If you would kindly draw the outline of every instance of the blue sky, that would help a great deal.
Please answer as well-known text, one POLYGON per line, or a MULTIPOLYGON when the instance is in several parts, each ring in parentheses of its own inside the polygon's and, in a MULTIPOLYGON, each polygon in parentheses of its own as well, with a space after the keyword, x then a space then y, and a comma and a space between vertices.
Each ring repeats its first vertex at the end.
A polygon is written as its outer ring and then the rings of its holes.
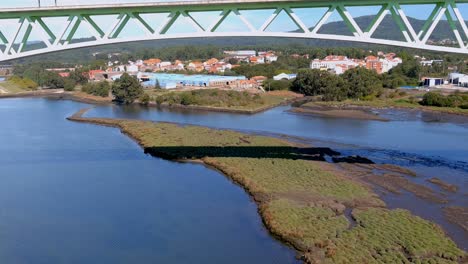
MULTIPOLYGON (((292 9, 308 27, 313 27, 325 12, 327 8, 317 8, 313 9, 292 9)), ((58 5, 83 5, 105 3, 103 4, 116 3, 157 2, 157 0, 57 0, 58 5)), ((262 10, 252 11, 240 10, 243 15, 255 28, 259 28, 268 17, 272 14, 273 10, 262 10)), ((401 5, 407 16, 426 20, 435 5, 428 5, 408 6, 401 5)), ((281 13, 266 31, 289 31, 296 30, 297 26, 291 21, 286 13, 281 13)), ((217 31, 247 31, 248 29, 236 16, 230 16, 225 21, 217 31)), ((367 15, 375 15, 379 10, 380 6, 371 6, 367 7, 346 7, 353 17, 367 15)), ((206 27, 212 23, 219 14, 219 12, 190 13, 201 25, 206 27)), ((39 0, 15 0, 5 3, 1 3, 0 8, 23 7, 30 7, 37 6, 39 0)), ((180 19, 169 33, 177 33, 196 32, 191 24, 182 19, 180 19)), ((13 34, 17 25, 17 21, 13 20, 0 20, 0 30, 7 36, 13 34)), ((137 36, 143 33, 141 27, 134 23, 128 27, 126 31, 122 32, 122 37, 137 36)), ((95 20, 104 30, 108 28, 116 16, 110 16, 102 17, 94 17, 95 20)), ((65 22, 63 17, 46 21, 53 30, 60 30, 65 22)), ((165 14, 157 15, 146 15, 147 21, 154 21, 153 27, 158 28, 158 22, 164 21, 165 14)), ((90 34, 88 28, 79 28, 76 37, 88 37, 90 34)), ((459 8, 466 20, 468 17, 468 4, 459 4, 459 8)), ((328 22, 338 21, 342 20, 336 12, 329 18, 328 22)), ((42 6, 54 6, 54 0, 41 0, 42 6)), ((37 33, 32 33, 30 40, 39 40, 37 33)), ((164 0, 164 2, 171 1, 177 0, 164 0)))

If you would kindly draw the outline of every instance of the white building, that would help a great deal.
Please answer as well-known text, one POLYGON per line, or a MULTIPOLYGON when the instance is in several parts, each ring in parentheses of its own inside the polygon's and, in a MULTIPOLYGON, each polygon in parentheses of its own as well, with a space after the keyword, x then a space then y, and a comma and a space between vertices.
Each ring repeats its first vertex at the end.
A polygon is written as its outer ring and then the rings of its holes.
POLYGON ((138 72, 139 70, 139 66, 135 64, 132 64, 127 66, 127 71, 130 72, 138 72))
POLYGON ((247 57, 256 56, 256 51, 254 50, 239 50, 235 51, 224 51, 224 54, 236 57, 247 57))
POLYGON ((290 74, 282 73, 273 77, 274 80, 280 80, 284 79, 289 80, 296 78, 297 75, 295 74, 290 74))
POLYGON ((346 68, 346 69, 358 66, 358 63, 357 63, 351 59, 345 56, 337 56, 331 55, 326 57, 323 60, 317 59, 312 60, 310 66, 311 69, 326 69, 335 71, 337 75, 341 73, 345 70, 342 68, 346 68))
POLYGON ((458 78, 458 86, 463 87, 468 87, 468 75, 464 75, 458 78))
POLYGON ((443 60, 423 60, 419 62, 421 63, 420 64, 423 66, 432 66, 434 64, 442 64, 443 62, 443 60))
POLYGON ((382 73, 385 73, 389 71, 393 68, 402 63, 402 59, 398 57, 397 57, 390 59, 391 58, 380 59, 381 62, 382 60, 382 73))

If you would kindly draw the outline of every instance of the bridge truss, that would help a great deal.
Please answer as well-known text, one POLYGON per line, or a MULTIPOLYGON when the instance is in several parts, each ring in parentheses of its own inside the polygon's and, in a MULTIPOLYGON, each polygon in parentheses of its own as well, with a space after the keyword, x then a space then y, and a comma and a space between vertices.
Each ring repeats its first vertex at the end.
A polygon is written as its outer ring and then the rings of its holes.
POLYGON ((284 37, 350 41, 389 45, 428 50, 468 54, 468 28, 458 5, 465 4, 465 0, 434 1, 430 0, 402 0, 390 1, 368 0, 333 1, 315 0, 311 1, 241 0, 202 0, 194 2, 165 2, 138 4, 124 4, 93 6, 74 6, 22 9, 0 9, 0 61, 13 59, 61 50, 124 42, 161 39, 249 36, 254 37, 284 37), (414 27, 402 6, 409 5, 415 6, 432 5, 433 10, 419 28, 414 27), (362 6, 376 6, 378 11, 370 22, 365 26, 359 25, 348 9, 362 6), (455 41, 438 46, 429 40, 442 20, 447 23, 455 41), (384 19, 391 19, 397 26, 402 39, 392 40, 376 36, 384 19), (322 32, 325 27, 335 21, 329 21, 333 14, 344 22, 346 30, 341 34, 322 32), (283 15, 298 28, 295 30, 285 31, 271 26, 283 15), (14 33, 8 35, 1 31, 2 21, 14 21, 14 33), (246 30, 220 28, 234 18, 238 20, 246 30), (268 14, 262 22, 258 24, 258 17, 253 19, 244 14, 251 11, 261 11, 268 14), (91 38, 85 40, 76 38, 77 30, 82 27, 89 31, 91 38), (180 32, 172 29, 182 21, 194 32, 180 32), (311 10, 310 16, 317 16, 313 9, 323 11, 313 24, 308 24, 307 10, 311 10), (125 36, 121 33, 126 30, 134 31, 137 26, 142 34, 135 36, 125 36), (39 36, 42 43, 31 45, 30 37, 32 32, 39 36), (62 18, 60 25, 49 23, 50 19, 62 18), (99 22, 98 17, 107 17, 106 23, 99 22))

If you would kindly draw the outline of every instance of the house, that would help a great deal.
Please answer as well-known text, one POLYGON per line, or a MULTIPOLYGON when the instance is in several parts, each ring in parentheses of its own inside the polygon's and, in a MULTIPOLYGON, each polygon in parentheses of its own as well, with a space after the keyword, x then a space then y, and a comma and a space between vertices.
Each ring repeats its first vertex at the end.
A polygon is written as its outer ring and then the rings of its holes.
POLYGON ((336 72, 342 72, 342 68, 345 71, 351 68, 355 67, 359 65, 359 63, 345 56, 341 56, 331 55, 330 56, 326 56, 323 60, 317 59, 312 60, 311 63, 310 68, 313 69, 327 69, 332 70, 336 72), (339 66, 341 69, 335 69, 339 66))
POLYGON ((250 63, 255 64, 264 64, 265 62, 265 57, 261 56, 253 56, 249 58, 250 62, 250 63))
POLYGON ((70 72, 62 72, 58 73, 62 78, 66 78, 70 76, 70 72))
POLYGON ((101 74, 105 72, 102 70, 91 70, 86 74, 88 75, 88 79, 92 80, 96 80, 96 75, 100 73, 101 74))
POLYGON ((454 72, 449 74, 448 79, 449 83, 454 84, 458 84, 460 80, 460 78, 462 78, 466 76, 467 75, 460 73, 454 72))
POLYGON ((199 62, 200 61, 196 61, 194 62, 190 62, 187 67, 187 70, 195 72, 200 72, 204 70, 204 66, 203 63, 199 62))
POLYGON ((138 72, 139 70, 139 66, 135 64, 132 64, 127 66, 127 71, 130 72, 138 72))
POLYGON ((235 51, 224 51, 224 54, 229 56, 232 57, 239 59, 243 59, 248 58, 254 56, 256 56, 256 51, 254 50, 239 50, 235 51))
POLYGON ((465 75, 458 78, 458 86, 463 87, 468 87, 468 75, 465 75))
POLYGON ((253 76, 255 77, 251 77, 250 80, 252 80, 256 81, 258 85, 262 85, 264 81, 266 81, 268 78, 265 76, 253 76))
POLYGON ((265 63, 270 63, 274 62, 278 60, 278 56, 272 51, 268 51, 266 52, 259 52, 258 55, 265 58, 264 59, 265 63))
POLYGON ((428 87, 432 87, 444 84, 444 78, 434 77, 424 77, 421 79, 423 86, 428 87))
POLYGON ((238 80, 231 84, 232 89, 233 88, 248 89, 254 88, 258 88, 259 85, 258 84, 255 80, 238 80))
POLYGON ((420 64, 423 66, 432 66, 434 64, 442 64, 443 62, 443 60, 423 60, 419 62, 421 63, 420 64))
POLYGON ((290 80, 296 78, 297 75, 295 74, 290 74, 282 73, 273 77, 274 80, 281 80, 285 79, 286 80, 290 80))
POLYGON ((370 70, 374 70, 379 74, 381 74, 383 71, 383 61, 381 61, 378 57, 374 56, 368 56, 365 58, 366 68, 370 70))
POLYGON ((203 63, 204 66, 209 65, 213 65, 219 62, 219 60, 215 58, 212 58, 208 60, 203 63))
POLYGON ((143 61, 144 65, 151 66, 161 67, 160 66, 161 60, 156 58, 153 58, 143 61))

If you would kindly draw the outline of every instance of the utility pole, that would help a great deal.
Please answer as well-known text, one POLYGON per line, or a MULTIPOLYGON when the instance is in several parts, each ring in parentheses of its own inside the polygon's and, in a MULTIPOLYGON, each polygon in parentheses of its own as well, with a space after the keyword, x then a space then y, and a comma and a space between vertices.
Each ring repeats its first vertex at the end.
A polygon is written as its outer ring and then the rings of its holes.
POLYGON ((38 0, 38 7, 41 7, 41 3, 40 0, 38 0))

